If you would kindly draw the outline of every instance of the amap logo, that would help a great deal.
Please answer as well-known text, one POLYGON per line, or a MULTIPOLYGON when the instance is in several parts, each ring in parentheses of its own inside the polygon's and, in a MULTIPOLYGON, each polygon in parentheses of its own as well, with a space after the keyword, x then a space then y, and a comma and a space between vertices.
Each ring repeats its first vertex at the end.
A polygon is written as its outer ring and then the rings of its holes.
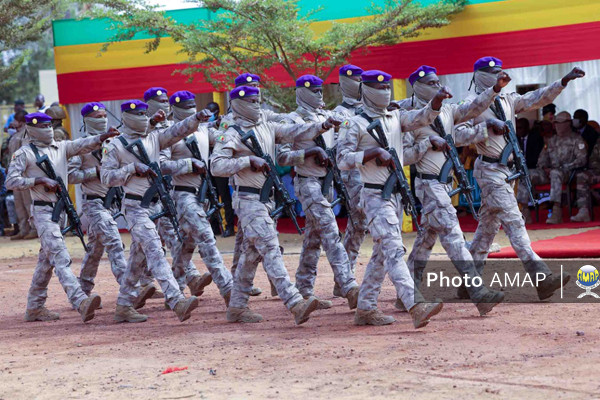
POLYGON ((600 298, 599 295, 591 291, 593 289, 600 285, 600 275, 598 271, 594 266, 590 265, 585 265, 580 268, 577 274, 577 279, 576 284, 581 288, 585 290, 585 292, 580 294, 577 298, 581 298, 588 295, 592 296, 596 298, 600 298))

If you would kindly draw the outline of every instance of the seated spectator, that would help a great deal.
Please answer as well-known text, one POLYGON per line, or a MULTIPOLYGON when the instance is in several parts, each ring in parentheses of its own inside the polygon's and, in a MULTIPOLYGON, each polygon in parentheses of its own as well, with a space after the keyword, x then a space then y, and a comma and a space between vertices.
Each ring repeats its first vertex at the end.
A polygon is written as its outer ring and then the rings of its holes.
MULTIPOLYGON (((556 115, 554 124, 557 134, 548 139, 547 147, 543 149, 539 157, 537 168, 530 170, 530 177, 533 185, 551 184, 549 207, 552 207, 552 216, 546 220, 546 224, 557 224, 562 222, 562 186, 567 180, 574 169, 585 166, 587 159, 586 144, 580 136, 573 132, 571 125, 571 115, 567 112, 561 112, 556 115)), ((524 184, 520 181, 517 196, 517 200, 521 206, 522 213, 527 224, 531 222, 531 215, 528 206, 529 199, 527 190, 524 184)))
POLYGON ((528 169, 534 169, 537 165, 539 155, 544 147, 544 141, 539 131, 534 131, 529 129, 529 121, 525 118, 519 118, 516 122, 516 132, 519 139, 521 149, 525 157, 528 169))
POLYGON ((5 236, 4 226, 5 202, 6 197, 7 193, 7 190, 5 185, 6 173, 5 169, 0 166, 0 236, 5 236))
POLYGON ((10 114, 4 126, 4 132, 8 131, 9 126, 14 119, 15 113, 20 110, 24 110, 25 108, 25 104, 23 100, 16 100, 14 104, 14 113, 10 114))
POLYGON ((588 163, 588 167, 586 170, 578 172, 576 176, 577 191, 576 194, 576 204, 579 209, 578 214, 570 218, 572 222, 589 222, 591 219, 589 207, 592 206, 590 188, 591 185, 600 183, 600 142, 597 142, 592 151, 588 163))
POLYGON ((592 127, 594 130, 600 134, 600 124, 596 121, 589 121, 588 124, 588 126, 592 127))
POLYGON ((552 103, 550 103, 542 108, 542 112, 543 120, 551 122, 554 122, 556 111, 556 105, 552 103))
POLYGON ((599 135, 597 131, 592 127, 588 125, 588 114, 584 109, 579 109, 574 112, 573 118, 573 127, 577 133, 579 133, 588 146, 588 150, 587 155, 590 156, 593 149, 597 141, 599 135))

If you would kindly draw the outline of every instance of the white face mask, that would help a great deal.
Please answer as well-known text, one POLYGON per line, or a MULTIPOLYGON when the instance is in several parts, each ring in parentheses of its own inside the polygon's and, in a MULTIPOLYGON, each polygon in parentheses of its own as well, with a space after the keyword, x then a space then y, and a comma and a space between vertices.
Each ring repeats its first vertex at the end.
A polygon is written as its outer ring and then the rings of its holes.
POLYGON ((260 116, 260 103, 256 102, 252 102, 246 101, 242 99, 235 99, 231 101, 231 108, 235 118, 236 117, 254 124, 258 123, 260 116))
POLYGON ((173 109, 173 118, 174 122, 179 122, 195 114, 196 112, 196 107, 192 108, 186 109, 175 106, 171 109, 173 109))
POLYGON ((138 135, 145 136, 149 133, 147 131, 149 123, 149 119, 147 115, 137 115, 126 112, 122 112, 123 132, 131 135, 138 135))
POLYGON ((350 78, 343 75, 339 77, 340 88, 345 101, 350 100, 356 102, 360 101, 360 82, 350 78))
POLYGON ((30 126, 27 126, 27 135, 31 138, 31 142, 36 146, 45 147, 49 145, 53 142, 54 136, 54 132, 52 127, 43 128, 39 128, 30 126))
POLYGON ((298 105, 311 111, 315 111, 315 110, 323 107, 324 105, 322 91, 314 92, 308 88, 300 87, 296 89, 296 99, 298 105))
POLYGON ((167 115, 169 112, 169 103, 167 102, 159 102, 155 100, 151 99, 147 102, 148 106, 147 115, 150 117, 154 115, 158 110, 163 110, 167 115))
POLYGON ((362 96, 364 104, 373 111, 380 113, 385 113, 387 107, 390 103, 391 95, 391 88, 383 89, 376 89, 370 86, 363 84, 362 87, 362 96))
POLYGON ((97 135, 106 133, 108 128, 108 122, 107 118, 99 118, 85 117, 84 120, 86 132, 92 135, 97 135))
POLYGON ((491 73, 485 72, 481 70, 477 70, 474 75, 474 81, 476 92, 480 93, 493 86, 497 83, 497 73, 491 73))
POLYGON ((428 104, 435 96, 441 88, 441 84, 432 85, 426 84, 418 81, 413 85, 413 89, 419 108, 421 108, 428 104))
POLYGON ((582 126, 581 120, 576 118, 572 120, 572 124, 575 129, 580 129, 582 126))

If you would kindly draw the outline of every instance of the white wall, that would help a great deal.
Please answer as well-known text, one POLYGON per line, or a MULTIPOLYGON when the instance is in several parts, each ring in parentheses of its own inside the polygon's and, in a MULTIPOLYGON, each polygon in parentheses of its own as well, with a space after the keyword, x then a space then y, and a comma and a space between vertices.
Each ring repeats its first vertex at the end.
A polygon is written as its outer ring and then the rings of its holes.
POLYGON ((54 102, 59 101, 56 70, 39 70, 39 85, 40 83, 39 93, 43 94, 45 98, 45 104, 48 106, 54 102))

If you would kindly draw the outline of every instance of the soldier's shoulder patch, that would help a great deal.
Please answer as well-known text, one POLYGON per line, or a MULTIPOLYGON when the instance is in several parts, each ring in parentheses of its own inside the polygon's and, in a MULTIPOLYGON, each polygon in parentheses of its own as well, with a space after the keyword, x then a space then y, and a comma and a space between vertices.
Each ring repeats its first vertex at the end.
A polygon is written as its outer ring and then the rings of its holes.
POLYGON ((220 124, 219 129, 223 130, 227 130, 229 127, 229 123, 226 121, 224 121, 220 124))
POLYGON ((341 125, 343 127, 348 127, 350 125, 350 121, 348 120, 344 120, 341 125))
POLYGON ((222 134, 220 135, 216 138, 216 141, 219 143, 224 143, 228 140, 227 139, 226 135, 222 134))
POLYGON ((464 99, 460 101, 456 104, 460 105, 464 104, 466 102, 464 99))
POLYGON ((581 150, 585 149, 585 143, 581 142, 578 145, 579 150, 581 150))

